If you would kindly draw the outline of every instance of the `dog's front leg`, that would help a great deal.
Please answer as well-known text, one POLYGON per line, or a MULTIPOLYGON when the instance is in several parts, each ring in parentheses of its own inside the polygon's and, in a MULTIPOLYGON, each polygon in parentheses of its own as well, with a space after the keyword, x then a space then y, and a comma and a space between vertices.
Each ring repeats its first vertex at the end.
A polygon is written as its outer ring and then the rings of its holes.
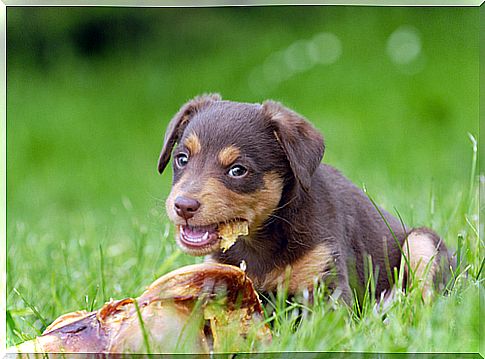
POLYGON ((336 283, 335 289, 332 292, 331 297, 332 299, 341 301, 347 305, 351 306, 352 302, 352 292, 349 284, 348 277, 347 269, 344 265, 340 268, 337 268, 336 283))
POLYGON ((349 282, 349 277, 346 262, 338 255, 337 251, 332 253, 333 261, 333 265, 327 265, 320 277, 320 282, 330 291, 330 299, 334 301, 340 301, 350 306, 352 303, 352 291, 349 282))

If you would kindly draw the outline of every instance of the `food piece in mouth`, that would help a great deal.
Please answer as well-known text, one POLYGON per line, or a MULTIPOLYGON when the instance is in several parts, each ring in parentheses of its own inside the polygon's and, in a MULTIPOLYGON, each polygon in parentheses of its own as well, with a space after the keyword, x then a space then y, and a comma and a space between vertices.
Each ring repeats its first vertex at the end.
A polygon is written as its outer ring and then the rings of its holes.
POLYGON ((248 226, 248 221, 233 221, 219 225, 218 233, 221 238, 220 246, 223 252, 226 252, 236 241, 239 236, 244 235, 248 235, 249 231, 248 226))

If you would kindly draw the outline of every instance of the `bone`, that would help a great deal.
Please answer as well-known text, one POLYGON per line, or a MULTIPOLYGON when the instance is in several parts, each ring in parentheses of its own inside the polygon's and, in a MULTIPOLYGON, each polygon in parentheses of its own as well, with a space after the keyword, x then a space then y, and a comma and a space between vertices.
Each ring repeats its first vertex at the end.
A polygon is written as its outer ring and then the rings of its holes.
POLYGON ((257 342, 268 343, 272 340, 269 328, 264 324, 261 303, 250 279, 237 267, 213 263, 204 263, 184 267, 169 273, 152 283, 140 297, 134 299, 130 298, 109 302, 97 311, 92 312, 80 311, 63 315, 57 319, 37 338, 7 349, 7 353, 16 353, 15 358, 28 357, 26 353, 53 353, 49 357, 69 357, 69 353, 165 353, 186 352, 207 354, 213 352, 249 350, 244 347, 248 336, 255 338, 257 342))

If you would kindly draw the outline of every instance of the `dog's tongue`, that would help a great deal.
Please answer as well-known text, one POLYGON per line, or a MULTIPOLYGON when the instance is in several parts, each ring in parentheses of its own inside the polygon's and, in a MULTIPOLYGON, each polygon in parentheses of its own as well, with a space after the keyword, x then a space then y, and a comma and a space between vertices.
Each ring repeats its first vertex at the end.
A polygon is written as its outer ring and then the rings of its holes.
POLYGON ((188 225, 181 227, 181 239, 186 243, 192 245, 201 246, 206 244, 210 242, 218 237, 216 230, 217 230, 217 225, 205 226, 192 226, 188 225))
POLYGON ((185 235, 192 237, 201 237, 205 235, 205 233, 210 232, 208 233, 215 231, 215 228, 213 229, 209 227, 205 226, 206 227, 199 227, 185 226, 183 227, 185 235))

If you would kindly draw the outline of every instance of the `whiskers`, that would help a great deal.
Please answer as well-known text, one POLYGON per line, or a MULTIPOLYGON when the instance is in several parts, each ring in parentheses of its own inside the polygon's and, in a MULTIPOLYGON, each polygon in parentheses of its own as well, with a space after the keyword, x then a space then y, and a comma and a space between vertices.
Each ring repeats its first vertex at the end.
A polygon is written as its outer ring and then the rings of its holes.
MULTIPOLYGON (((311 233, 307 231, 303 231, 296 227, 295 225, 285 218, 271 213, 270 217, 274 219, 278 219, 283 221, 284 222, 291 228, 293 232, 299 235, 308 235, 311 233)), ((299 245, 303 247, 311 247, 310 244, 304 242, 299 240, 297 236, 293 236, 291 242, 299 245)))
POLYGON ((296 199, 299 197, 295 195, 294 197, 290 198, 287 202, 280 206, 275 208, 273 211, 277 211, 284 208, 290 204, 296 199))
POLYGON ((164 206, 166 201, 168 197, 169 196, 166 196, 162 198, 160 198, 150 193, 148 193, 149 197, 158 205, 159 204, 163 204, 164 206))

